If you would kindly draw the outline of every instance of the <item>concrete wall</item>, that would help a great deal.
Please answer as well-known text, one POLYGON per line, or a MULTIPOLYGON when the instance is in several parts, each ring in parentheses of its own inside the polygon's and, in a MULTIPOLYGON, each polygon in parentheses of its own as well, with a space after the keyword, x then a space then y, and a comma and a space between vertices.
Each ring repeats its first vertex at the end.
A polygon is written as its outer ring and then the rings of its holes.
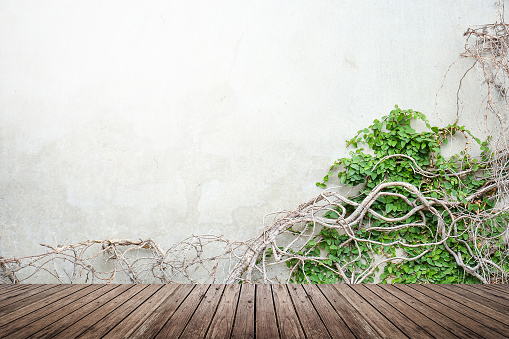
MULTIPOLYGON (((388 113, 396 105, 425 112, 434 123, 450 123, 455 118, 457 82, 471 62, 460 59, 443 80, 449 65, 456 61, 463 48, 463 32, 470 26, 496 20, 496 0, 361 1, 357 0, 329 1, 208 1, 118 0, 112 1, 0 0, 0 256, 10 257, 42 252, 39 243, 62 244, 88 239, 119 238, 153 238, 164 247, 191 234, 223 234, 232 239, 246 239, 260 233, 264 214, 294 207, 321 191, 315 186, 335 159, 348 153, 343 142, 374 119, 388 113)), ((476 115, 480 109, 477 78, 470 76, 464 82, 462 120, 476 130, 476 115)))

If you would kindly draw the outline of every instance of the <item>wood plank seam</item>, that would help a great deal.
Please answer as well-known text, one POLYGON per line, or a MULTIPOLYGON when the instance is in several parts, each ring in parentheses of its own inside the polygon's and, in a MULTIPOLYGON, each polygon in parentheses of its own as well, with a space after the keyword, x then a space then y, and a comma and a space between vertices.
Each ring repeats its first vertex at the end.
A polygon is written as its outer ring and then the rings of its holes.
POLYGON ((366 320, 344 297, 333 285, 316 285, 326 299, 343 321, 354 336, 358 338, 368 337, 373 338, 383 338, 366 320), (335 298, 339 299, 336 302, 335 298))
POLYGON ((272 284, 270 286, 272 297, 273 302, 272 302, 274 310, 274 314, 275 314, 276 321, 279 337, 280 339, 281 337, 281 331, 279 323, 279 321, 275 304, 274 293, 273 287, 272 284))
POLYGON ((237 300, 237 305, 236 303, 235 311, 233 319, 232 327, 231 329, 229 339, 233 334, 233 333, 236 321, 238 310, 238 306, 240 302, 240 298, 242 290, 242 286, 241 284, 241 288, 239 292, 239 296, 237 300))
POLYGON ((395 308, 397 308, 400 312, 405 314, 410 320, 415 319, 419 319, 419 326, 424 329, 427 333, 436 338, 454 337, 458 337, 452 333, 436 322, 410 305, 407 304, 402 300, 393 295, 378 285, 371 284, 368 288, 375 293, 378 297, 387 302, 395 308))
POLYGON ((463 305, 454 300, 447 297, 440 298, 441 294, 423 286, 422 284, 417 286, 412 286, 411 288, 434 300, 438 303, 443 305, 456 312, 470 319, 474 322, 485 328, 485 330, 492 330, 501 334, 508 333, 507 330, 503 330, 499 328, 492 328, 485 323, 482 319, 483 317, 488 317, 490 316, 485 316, 480 312, 479 311, 463 305))
MULTIPOLYGON (((498 311, 479 303, 474 300, 466 298, 461 295, 456 293, 453 291, 443 287, 437 289, 425 285, 426 288, 431 289, 442 295, 463 305, 486 316, 491 318, 492 320, 502 322, 507 320, 507 314, 498 311)), ((509 334, 509 325, 504 325, 508 327, 505 332, 509 334)))
POLYGON ((288 293, 289 298, 292 304, 293 308, 298 320, 302 330, 305 336, 307 336, 304 328, 303 323, 300 316, 299 317, 299 312, 297 312, 297 309, 294 301, 292 297, 289 289, 289 285, 285 285, 286 288, 288 293))
POLYGON ((313 298, 308 292, 305 288, 303 288, 310 302, 321 321, 325 328, 330 338, 334 338, 333 337, 330 331, 327 327, 323 318, 323 317, 317 309, 317 308, 313 302, 313 298))
MULTIPOLYGON (((142 301, 136 305, 129 312, 129 308, 131 305, 125 303, 121 305, 107 315, 102 319, 93 325, 95 326, 99 323, 104 321, 112 317, 114 312, 118 312, 118 308, 127 308, 128 312, 120 319, 110 328, 105 332, 100 335, 103 337, 109 333, 115 328, 118 323, 120 323, 139 308, 162 288, 162 286, 158 286, 158 288, 153 291, 146 290, 152 285, 148 285, 145 289, 141 290, 135 295, 131 297, 129 301, 132 302, 133 299, 137 300, 141 294, 143 297, 142 301), (148 296, 144 294, 149 291, 148 296)), ((86 331, 80 334, 81 337, 89 333, 87 329, 86 331)))
POLYGON ((454 327, 454 320, 445 316, 439 311, 425 303, 424 303, 398 288, 391 285, 379 285, 385 290, 418 312, 422 314, 444 328, 452 334, 464 338, 478 338, 477 334, 469 329, 464 327, 454 327))
POLYGON ((380 311, 376 305, 373 305, 373 304, 369 299, 364 296, 356 289, 352 288, 352 286, 348 285, 349 288, 353 291, 361 298, 366 302, 382 316, 387 322, 391 324, 396 328, 399 329, 406 337, 406 335, 400 327, 395 324, 393 320, 390 317, 389 319, 385 313, 385 312, 380 311))
POLYGON ((223 299, 224 293, 225 295, 226 288, 223 288, 221 295, 219 298, 219 301, 218 301, 216 306, 215 307, 214 312, 212 316, 205 332, 204 338, 207 334, 210 329, 210 327, 212 324, 214 317, 215 317, 222 299, 223 299))
MULTIPOLYGON (((211 287, 211 285, 209 285, 206 290, 202 293, 200 294, 198 303, 197 304, 192 313, 187 320, 185 325, 182 329, 178 336, 180 338, 181 335, 183 334, 194 315, 200 306, 204 299, 206 294, 211 287)), ((178 312, 178 308, 177 310, 174 315, 178 312)))
POLYGON ((166 299, 151 311, 151 316, 146 318, 143 322, 139 323, 135 329, 129 333, 129 337, 136 338, 153 338, 159 333, 166 323, 166 322, 170 320, 181 305, 198 285, 179 285, 165 298, 166 299))
POLYGON ((423 293, 411 287, 411 286, 406 285, 404 286, 396 286, 400 289, 406 290, 414 294, 414 298, 426 303, 431 307, 446 317, 475 333, 479 336, 483 336, 482 335, 490 332, 492 336, 494 331, 475 321, 468 321, 472 318, 467 317, 444 304, 434 299, 429 297, 423 293), (435 302, 430 302, 431 300, 435 300, 435 302))
POLYGON ((337 291, 342 294, 349 304, 365 317, 365 319, 382 337, 389 338, 405 336, 403 332, 375 308, 366 300, 348 285, 334 285, 337 291))
POLYGON ((427 335, 432 337, 427 331, 418 324, 413 321, 402 312, 390 304, 385 299, 381 298, 374 292, 363 284, 360 285, 350 286, 353 289, 367 301, 374 308, 403 333, 407 336, 407 332, 411 333, 416 336, 423 337, 427 335))

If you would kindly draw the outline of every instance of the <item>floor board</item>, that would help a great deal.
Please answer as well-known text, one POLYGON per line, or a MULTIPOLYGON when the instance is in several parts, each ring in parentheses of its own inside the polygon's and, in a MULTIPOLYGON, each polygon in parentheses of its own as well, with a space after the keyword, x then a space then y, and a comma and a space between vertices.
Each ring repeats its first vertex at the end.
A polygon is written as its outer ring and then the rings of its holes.
POLYGON ((207 285, 155 285, 0 285, 0 337, 7 338, 223 338, 509 338, 509 289, 507 285, 284 285, 207 285))

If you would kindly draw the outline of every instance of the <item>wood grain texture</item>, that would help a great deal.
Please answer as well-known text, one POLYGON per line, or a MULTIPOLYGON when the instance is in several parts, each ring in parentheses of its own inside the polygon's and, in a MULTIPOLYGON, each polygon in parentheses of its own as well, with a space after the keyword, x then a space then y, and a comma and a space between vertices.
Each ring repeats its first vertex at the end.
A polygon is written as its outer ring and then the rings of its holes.
POLYGON ((256 312, 255 316, 256 320, 256 334, 257 338, 279 338, 279 333, 274 305, 272 290, 271 286, 267 284, 261 284, 256 286, 256 312))
POLYGON ((243 284, 221 285, 32 285, 0 286, 0 295, 6 303, 0 302, 0 337, 11 338, 235 338, 454 338, 509 338, 509 289, 505 286, 465 285, 259 285, 243 284))
POLYGON ((463 305, 452 300, 445 298, 439 294, 419 285, 413 285, 409 286, 402 286, 402 288, 411 289, 419 293, 413 294, 415 298, 427 303, 434 307, 440 308, 442 313, 447 315, 450 318, 475 332, 480 336, 486 336, 495 338, 501 334, 485 325, 480 318, 482 314, 463 305))
POLYGON ((231 338, 255 338, 255 285, 249 284, 242 284, 241 289, 240 296, 235 317, 234 325, 231 338))
POLYGON ((330 335, 327 330, 315 308, 311 302, 307 294, 302 285, 292 284, 287 286, 295 308, 295 310, 299 318, 306 337, 311 338, 330 338, 330 335))
POLYGON ((64 316, 70 311, 67 309, 74 301, 79 300, 94 291, 102 287, 102 286, 87 285, 80 289, 66 289, 70 294, 61 296, 61 298, 52 300, 48 297, 42 307, 38 308, 37 303, 34 304, 33 311, 14 321, 13 324, 9 326, 9 330, 5 332, 4 328, 0 328, 0 337, 5 337, 11 333, 10 337, 17 338, 26 337, 46 327, 48 323, 51 323, 64 316))
POLYGON ((306 338, 298 316, 296 312, 288 290, 287 285, 275 284, 277 285, 272 285, 274 302, 278 321, 279 332, 281 338, 306 338))
POLYGON ((11 285, 7 285, 11 288, 4 288, 0 291, 0 303, 2 303, 7 299, 12 298, 23 293, 25 293, 30 289, 31 285, 14 285, 11 287, 11 285))
POLYGON ((456 285, 445 285, 442 287, 462 296, 463 297, 478 303, 484 305, 497 311, 505 314, 509 314, 509 304, 501 304, 497 302, 493 301, 482 296, 469 290, 462 289, 456 285))
POLYGON ((53 294, 57 291, 68 288, 68 286, 64 285, 42 285, 23 293, 15 296, 4 301, 0 305, 0 316, 10 313, 18 308, 20 308, 42 299, 53 294))
POLYGON ((154 338, 173 315, 190 293, 195 289, 196 285, 184 284, 186 285, 179 285, 175 291, 162 303, 152 311, 150 316, 130 334, 129 338, 154 338))
POLYGON ((495 294, 488 290, 484 288, 478 288, 468 285, 455 285, 462 289, 472 292, 481 296, 489 300, 493 301, 502 305, 508 305, 508 299, 507 297, 502 295, 502 296, 495 294))
POLYGON ((57 287, 51 290, 55 293, 48 293, 51 291, 46 291, 22 300, 13 304, 8 305, 0 314, 0 325, 2 329, 9 323, 23 317, 44 307, 54 302, 75 292, 79 289, 83 288, 83 286, 75 288, 70 288, 69 285, 61 288, 57 287))
POLYGON ((57 338, 74 338, 78 336, 89 328, 93 326, 102 319, 125 303, 126 303, 138 293, 146 287, 146 285, 132 285, 132 286, 108 301, 81 319, 74 323, 63 331, 54 336, 57 338))
POLYGON ((401 312, 386 301, 374 293, 364 285, 349 285, 356 292, 374 308, 380 313, 384 315, 386 319, 387 319, 403 333, 412 338, 432 338, 434 337, 404 314, 406 309, 402 309, 401 312))
POLYGON ((358 338, 382 338, 378 333, 350 303, 331 285, 317 285, 317 286, 337 312, 354 335, 358 338))
MULTIPOLYGON (((135 294, 129 297, 128 302, 124 301, 119 302, 119 305, 112 311, 89 327, 78 336, 78 338, 100 338, 105 335, 113 328, 133 311, 142 304, 161 288, 161 285, 136 285, 139 287, 139 291, 135 294)), ((134 289, 132 292, 135 293, 134 289)))
POLYGON ((418 322, 419 326, 425 330, 431 335, 437 338, 457 338, 457 336, 450 332, 445 329, 437 323, 427 317, 413 308, 406 304, 401 300, 394 296, 378 285, 373 284, 371 285, 366 285, 366 287, 377 295, 377 297, 385 301, 397 309, 404 313, 407 317, 411 319, 415 322, 418 322))
POLYGON ((406 304, 425 316, 438 324, 451 333, 461 338, 478 338, 478 334, 462 326, 460 326, 455 322, 427 304, 415 299, 412 295, 405 292, 392 285, 378 285, 382 288, 397 298, 401 300, 406 304))
POLYGON ((129 285, 106 285, 97 292, 93 293, 93 299, 78 300, 75 308, 68 307, 67 310, 69 311, 65 317, 59 319, 36 333, 34 337, 41 338, 53 338, 59 333, 75 323, 115 297, 130 287, 129 285))
POLYGON ((115 338, 127 338, 131 337, 138 327, 145 322, 148 318, 153 316, 153 312, 160 306, 172 295, 179 285, 175 284, 166 284, 168 285, 163 285, 141 305, 116 325, 107 335, 108 337, 115 338))
POLYGON ((157 335, 156 338, 178 338, 181 334, 184 329, 199 305, 205 296, 208 289, 209 289, 210 285, 196 285, 195 287, 188 296, 182 303, 178 308, 171 318, 166 323, 161 330, 157 335))
POLYGON ((410 295, 415 299, 422 303, 427 305, 435 310, 440 313, 442 317, 446 317, 452 320, 452 323, 456 324, 456 327, 462 327, 471 331, 475 333, 477 337, 481 337, 489 332, 493 338, 496 333, 483 325, 478 323, 445 305, 425 295, 414 289, 408 285, 402 285, 400 286, 396 286, 397 288, 410 295))
POLYGON ((381 313, 349 286, 345 284, 335 285, 334 286, 337 290, 370 324, 383 338, 406 338, 406 335, 397 327, 392 323, 381 313))
POLYGON ((193 315, 180 337, 181 338, 189 338, 187 339, 201 338, 205 337, 205 335, 211 322, 223 293, 225 286, 216 284, 210 286, 207 292, 203 298, 199 306, 193 315))
POLYGON ((439 285, 418 285, 418 290, 431 297, 467 316, 502 334, 509 334, 509 317, 507 314, 503 314, 483 305, 465 298, 460 295, 455 294, 439 285), (498 322, 492 322, 493 318, 498 322))
POLYGON ((229 338, 232 330, 239 298, 241 285, 239 284, 231 284, 226 286, 216 312, 206 335, 206 338, 229 338))
POLYGON ((66 298, 71 303, 69 303, 55 311, 23 327, 19 330, 11 334, 9 337, 16 338, 23 338, 31 336, 40 331, 44 331, 45 329, 49 328, 57 321, 65 317, 96 299, 103 296, 104 294, 110 287, 109 285, 91 285, 91 288, 87 290, 81 290, 85 293, 83 297, 78 298, 78 294, 73 295, 73 298, 66 298))
POLYGON ((332 338, 355 338, 355 337, 343 320, 338 314, 316 285, 304 284, 306 285, 302 285, 308 296, 324 324, 328 332, 332 338))

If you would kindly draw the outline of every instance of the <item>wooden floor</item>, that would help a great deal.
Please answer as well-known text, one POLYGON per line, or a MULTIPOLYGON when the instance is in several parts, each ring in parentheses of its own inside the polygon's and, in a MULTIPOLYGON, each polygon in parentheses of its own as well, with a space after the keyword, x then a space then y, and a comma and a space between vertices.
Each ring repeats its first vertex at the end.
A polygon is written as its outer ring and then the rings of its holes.
POLYGON ((18 338, 33 337, 54 338, 95 337, 126 338, 298 338, 430 338, 509 338, 509 285, 241 285, 0 285, 0 338, 18 338))

